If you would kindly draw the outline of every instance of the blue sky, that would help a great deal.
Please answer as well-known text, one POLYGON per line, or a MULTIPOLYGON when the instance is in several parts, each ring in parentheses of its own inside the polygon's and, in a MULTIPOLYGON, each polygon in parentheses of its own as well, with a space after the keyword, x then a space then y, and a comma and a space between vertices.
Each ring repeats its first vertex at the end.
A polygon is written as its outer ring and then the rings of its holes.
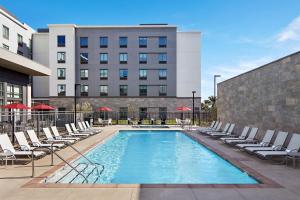
POLYGON ((93 0, 53 0, 49 1, 33 0, 19 1, 21 0, 0 0, 0 4, 16 15, 22 21, 28 24, 34 28, 44 27, 48 24, 55 23, 72 23, 84 25, 93 24, 106 25, 110 24, 117 25, 148 23, 167 23, 177 25, 181 31, 197 30, 202 32, 202 97, 205 98, 213 94, 213 74, 219 74, 222 76, 219 81, 224 80, 296 51, 300 50, 300 4, 299 0, 189 0, 182 1, 176 0, 153 0, 149 1, 127 0, 109 0, 105 1, 93 0))

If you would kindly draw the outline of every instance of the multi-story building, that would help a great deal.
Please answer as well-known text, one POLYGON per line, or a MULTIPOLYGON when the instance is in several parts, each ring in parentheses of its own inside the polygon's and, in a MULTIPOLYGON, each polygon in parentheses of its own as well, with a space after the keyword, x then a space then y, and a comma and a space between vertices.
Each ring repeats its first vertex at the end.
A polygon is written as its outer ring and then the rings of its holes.
POLYGON ((18 19, 3 8, 0 7, 0 77, 0 112, 4 110, 1 107, 1 105, 12 103, 22 103, 31 106, 31 98, 32 94, 31 89, 31 76, 37 75, 38 76, 46 76, 50 75, 50 69, 47 67, 31 60, 32 56, 32 33, 35 31, 27 25, 23 23, 21 23, 18 19))
POLYGON ((74 103, 73 99, 76 91, 78 102, 89 102, 94 108, 102 106, 110 107, 116 111, 126 111, 133 109, 142 112, 175 111, 177 106, 191 106, 192 91, 196 91, 196 109, 200 108, 201 84, 200 47, 200 32, 178 32, 177 27, 165 24, 143 24, 135 26, 79 26, 71 24, 50 24, 47 29, 39 29, 33 36, 33 59, 49 67, 54 74, 49 77, 33 77, 33 94, 36 99, 49 99, 52 105, 56 106, 63 110, 72 109, 74 103))

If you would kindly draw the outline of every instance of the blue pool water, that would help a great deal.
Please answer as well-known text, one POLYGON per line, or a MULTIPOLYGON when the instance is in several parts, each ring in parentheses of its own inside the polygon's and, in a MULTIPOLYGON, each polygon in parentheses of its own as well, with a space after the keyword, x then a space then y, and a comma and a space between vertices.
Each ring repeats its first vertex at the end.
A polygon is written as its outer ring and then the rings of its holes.
MULTIPOLYGON (((106 167, 101 176, 96 182, 99 183, 109 183, 128 184, 132 183, 147 184, 216 184, 258 184, 258 182, 254 179, 204 146, 196 142, 179 131, 121 131, 104 143, 97 146, 86 154, 88 158, 95 162, 103 164, 106 167)), ((72 176, 71 174, 60 181, 62 182, 68 182, 72 176)), ((74 163, 82 163, 87 161, 82 157, 74 163)), ((73 181, 74 183, 82 181, 82 177, 78 177, 73 181)), ((97 179, 91 175, 88 180, 92 182, 97 179)))

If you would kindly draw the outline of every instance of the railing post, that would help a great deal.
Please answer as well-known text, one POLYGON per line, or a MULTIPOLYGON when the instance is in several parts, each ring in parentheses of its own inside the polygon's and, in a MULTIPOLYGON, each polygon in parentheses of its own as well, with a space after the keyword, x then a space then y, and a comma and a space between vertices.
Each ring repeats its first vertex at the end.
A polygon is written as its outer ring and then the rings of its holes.
POLYGON ((51 166, 55 165, 54 164, 54 158, 53 154, 54 150, 53 149, 53 144, 55 143, 52 143, 51 146, 51 166))
POLYGON ((32 156, 31 154, 32 160, 32 178, 33 178, 35 173, 34 168, 35 167, 34 164, 34 150, 32 150, 32 156))

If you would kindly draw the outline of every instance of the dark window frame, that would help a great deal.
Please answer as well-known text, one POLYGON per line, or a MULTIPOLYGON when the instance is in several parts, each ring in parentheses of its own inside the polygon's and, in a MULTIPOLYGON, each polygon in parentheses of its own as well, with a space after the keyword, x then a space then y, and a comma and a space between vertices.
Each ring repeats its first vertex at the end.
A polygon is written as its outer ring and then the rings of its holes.
POLYGON ((139 85, 139 96, 147 96, 148 94, 148 89, 147 85, 139 85), (143 91, 144 89, 144 93, 143 91), (142 88, 143 87, 145 88, 142 88))
POLYGON ((139 69, 139 80, 147 80, 148 74, 148 70, 146 69, 139 69), (146 76, 141 76, 141 71, 146 71, 146 76))
POLYGON ((80 53, 80 64, 88 64, 88 53, 80 53), (82 55, 85 54, 87 59, 87 60, 82 59, 82 58, 81 54, 82 55))
POLYGON ((128 60, 128 53, 119 53, 119 63, 122 64, 127 64, 128 60), (124 58, 126 57, 126 60, 121 60, 121 55, 126 55, 124 58))
POLYGON ((2 25, 2 37, 5 39, 9 40, 10 33, 8 32, 10 32, 9 27, 8 27, 4 25, 2 25), (8 30, 7 31, 7 35, 5 35, 4 29, 8 30))
POLYGON ((120 80, 128 80, 128 69, 119 69, 119 76, 120 80), (120 71, 127 71, 127 76, 125 77, 126 76, 122 77, 121 75, 124 75, 120 73, 122 72, 120 71))
POLYGON ((108 96, 108 85, 100 85, 99 87, 100 93, 99 91, 100 96, 108 96), (103 86, 107 88, 107 89, 106 93, 101 92, 101 86, 103 86))
POLYGON ((89 85, 80 85, 80 96, 88 96, 89 89, 89 85), (84 88, 87 87, 87 91, 82 91, 82 88, 86 89, 84 88))
POLYGON ((146 53, 139 53, 139 63, 142 64, 147 64, 148 58, 148 54, 146 53), (146 55, 146 60, 141 60, 141 57, 140 57, 142 54, 146 55))
POLYGON ((159 48, 166 48, 167 46, 167 36, 160 36, 158 39, 159 48), (165 39, 165 44, 161 44, 161 40, 162 40, 165 39))
MULTIPOLYGON (((128 96, 128 85, 120 85, 119 88, 119 95, 122 96, 128 96), (126 88, 126 93, 122 93, 121 91, 122 87, 124 87, 126 88)), ((125 88, 123 88, 123 89, 124 89, 125 88)))
POLYGON ((161 69, 158 71, 159 75, 159 80, 167 80, 167 69, 161 69), (165 71, 166 72, 166 76, 161 76, 160 72, 162 71, 165 71))
POLYGON ((23 47, 24 42, 23 41, 23 36, 21 34, 17 34, 18 44, 18 46, 23 47), (21 39, 20 40, 20 38, 21 38, 21 39))
POLYGON ((61 52, 57 52, 57 62, 60 63, 66 63, 66 52, 64 51, 59 51, 61 52), (64 60, 59 60, 58 55, 60 54, 64 55, 64 60))
POLYGON ((99 72, 100 80, 108 80, 108 73, 108 69, 100 69, 99 72), (101 74, 102 76, 101 71, 104 70, 107 72, 106 75, 106 77, 102 77, 101 74))
POLYGON ((158 53, 158 63, 161 64, 167 64, 167 57, 167 53, 158 53), (166 60, 162 59, 161 61, 161 58, 165 58, 162 56, 165 55, 166 59, 166 60))
POLYGON ((79 42, 80 48, 88 48, 89 44, 88 46, 88 37, 80 37, 79 41, 80 40, 79 42), (87 44, 82 45, 81 43, 83 39, 86 39, 87 43, 87 44))
POLYGON ((57 79, 60 80, 65 80, 66 78, 66 68, 57 68, 57 79), (63 76, 59 76, 59 70, 64 70, 64 76, 62 77, 63 76))
POLYGON ((57 47, 65 47, 66 46, 66 42, 65 35, 57 35, 57 47))
POLYGON ((108 64, 108 53, 101 53, 99 54, 100 64, 108 64), (106 55, 107 60, 106 58, 106 60, 101 60, 101 55, 106 55))
POLYGON ((140 37, 139 38, 139 48, 147 48, 148 44, 148 37, 142 36, 140 37), (143 40, 146 41, 145 44, 141 44, 141 43, 143 40))
POLYGON ((80 80, 88 80, 89 74, 89 70, 87 69, 80 69, 80 80), (87 76, 82 77, 84 76, 82 76, 82 71, 86 72, 87 70, 87 76))
POLYGON ((120 36, 119 39, 119 48, 127 48, 128 44, 128 37, 126 36, 120 36), (126 41, 125 43, 127 44, 122 44, 121 42, 123 38, 125 42, 126 41))
POLYGON ((159 96, 167 96, 167 86, 165 85, 160 85, 159 88, 159 96), (166 91, 165 92, 161 92, 161 87, 165 87, 166 89, 165 88, 166 91))
POLYGON ((57 95, 60 96, 66 96, 66 84, 58 84, 57 87, 57 95), (59 92, 59 86, 64 86, 64 91, 63 92, 59 92))
POLYGON ((108 48, 108 37, 106 36, 102 36, 100 37, 99 38, 99 44, 100 48, 108 48), (106 44, 103 44, 101 43, 102 39, 106 39, 106 44))

